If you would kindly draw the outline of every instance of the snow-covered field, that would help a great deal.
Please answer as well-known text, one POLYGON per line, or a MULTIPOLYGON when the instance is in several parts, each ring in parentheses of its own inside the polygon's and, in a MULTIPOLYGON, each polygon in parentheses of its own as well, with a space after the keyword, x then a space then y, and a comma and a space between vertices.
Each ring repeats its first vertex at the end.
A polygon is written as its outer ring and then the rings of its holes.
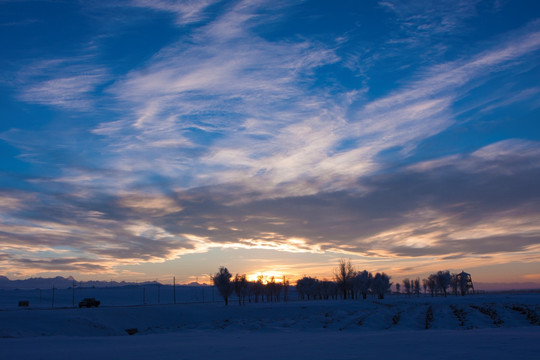
POLYGON ((74 299, 76 304, 84 298, 91 297, 99 299, 104 306, 109 306, 170 304, 174 302, 175 291, 177 303, 210 302, 222 300, 214 287, 206 286, 192 286, 178 285, 174 290, 172 285, 153 285, 136 285, 109 287, 76 287, 74 293, 72 288, 55 289, 53 302, 53 291, 50 287, 46 289, 10 290, 0 289, 0 309, 17 308, 19 300, 28 300, 31 308, 38 308, 65 307, 72 307, 74 299))
POLYGON ((0 359, 159 359, 163 358, 186 359, 386 359, 392 357, 400 358, 475 359, 538 359, 540 351, 540 294, 487 294, 462 297, 422 297, 390 296, 383 300, 371 299, 350 301, 294 301, 275 303, 252 303, 241 307, 233 300, 227 308, 221 303, 204 303, 139 306, 106 306, 91 309, 65 308, 48 309, 0 307, 0 359), (138 329, 134 336, 127 335, 126 329, 138 329))

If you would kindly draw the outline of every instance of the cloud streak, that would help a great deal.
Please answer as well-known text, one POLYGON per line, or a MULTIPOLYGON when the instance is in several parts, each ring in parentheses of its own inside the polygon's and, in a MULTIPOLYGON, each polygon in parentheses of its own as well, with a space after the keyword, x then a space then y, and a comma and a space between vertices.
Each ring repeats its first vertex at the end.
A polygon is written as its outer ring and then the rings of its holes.
POLYGON ((98 265, 109 271, 112 265, 162 261, 184 255, 205 252, 212 248, 237 249, 262 249, 302 253, 330 253, 369 257, 374 259, 415 258, 419 260, 461 258, 465 261, 471 257, 518 253, 522 254, 540 247, 539 204, 540 194, 534 181, 540 174, 537 144, 512 141, 491 145, 460 159, 448 158, 443 162, 409 168, 393 174, 368 176, 361 179, 371 190, 362 194, 346 191, 320 193, 311 195, 265 199, 236 203, 234 189, 224 187, 196 188, 163 196, 128 194, 117 197, 103 197, 92 201, 63 197, 61 206, 45 199, 41 200, 41 205, 26 206, 14 196, 4 197, 3 208, 12 218, 5 219, 1 234, 3 251, 11 254, 8 263, 19 264, 25 259, 34 267, 42 263, 44 269, 54 265, 54 261, 43 263, 39 252, 65 248, 67 253, 55 259, 81 271, 96 271, 98 265), (75 264, 71 248, 85 255, 75 264), (42 214, 50 214, 46 220, 42 214), (59 213, 58 208, 67 209, 59 213))
POLYGON ((176 14, 176 22, 180 25, 184 25, 202 20, 204 17, 204 11, 210 6, 221 1, 219 0, 189 0, 180 2, 172 0, 133 0, 127 3, 134 7, 138 7, 160 11, 170 12, 176 14))
POLYGON ((35 62, 26 66, 19 72, 16 84, 20 88, 19 98, 26 102, 47 105, 72 110, 87 111, 95 104, 93 95, 98 86, 102 85, 108 78, 108 70, 104 67, 95 66, 93 56, 86 55, 69 58, 62 58, 43 60, 35 62))

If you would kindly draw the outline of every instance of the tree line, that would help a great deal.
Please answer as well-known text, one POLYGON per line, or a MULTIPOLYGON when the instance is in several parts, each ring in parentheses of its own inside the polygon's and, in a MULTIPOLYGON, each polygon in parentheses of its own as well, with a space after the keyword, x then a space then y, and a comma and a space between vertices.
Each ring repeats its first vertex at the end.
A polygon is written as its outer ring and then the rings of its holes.
POLYGON ((384 299, 384 295, 389 291, 392 284, 390 281, 391 277, 384 273, 377 273, 374 275, 366 270, 360 271, 356 271, 349 260, 339 260, 337 267, 334 272, 334 280, 320 280, 311 277, 305 276, 297 281, 296 287, 300 298, 309 300, 312 299, 336 299, 340 297, 343 299, 357 299, 361 296, 365 300, 368 294, 376 295, 380 299, 384 299))
MULTIPOLYGON (((334 271, 334 280, 321 280, 307 275, 296 281, 296 288, 299 298, 303 300, 350 299, 366 299, 368 295, 376 296, 380 299, 384 299, 385 294, 389 293, 392 285, 390 281, 391 277, 383 272, 374 274, 366 270, 357 271, 349 260, 341 259, 334 271)), ((269 302, 280 301, 281 296, 286 302, 290 285, 289 280, 284 277, 282 282, 276 282, 274 277, 270 277, 265 283, 263 276, 259 276, 256 281, 248 281, 245 275, 236 274, 234 278, 227 268, 222 266, 212 278, 214 284, 227 305, 230 296, 235 293, 238 299, 239 304, 244 304, 253 300, 254 302, 265 301, 269 302)), ((429 291, 432 296, 441 295, 447 296, 449 287, 456 296, 459 292, 464 296, 468 291, 467 273, 455 274, 448 271, 439 271, 420 282, 419 278, 411 280, 407 278, 402 281, 404 293, 408 295, 420 295, 421 283, 425 294, 429 291)), ((401 293, 401 284, 395 283, 396 293, 401 293)))
POLYGON ((222 266, 215 275, 212 276, 212 280, 218 291, 223 298, 226 306, 230 297, 234 292, 237 297, 239 304, 245 304, 246 300, 257 302, 266 300, 267 302, 280 301, 281 296, 286 302, 290 285, 289 280, 284 277, 282 282, 277 282, 273 276, 266 280, 263 276, 259 276, 256 281, 248 281, 245 274, 241 275, 237 273, 234 277, 227 268, 222 266))
MULTIPOLYGON (((460 294, 463 296, 467 294, 472 286, 472 282, 470 282, 470 275, 464 272, 460 273, 451 273, 448 271, 438 271, 438 272, 430 275, 422 280, 422 286, 425 295, 429 292, 431 296, 440 295, 447 296, 449 288, 454 296, 460 294)), ((420 292, 420 280, 419 278, 412 280, 407 278, 402 281, 405 294, 410 295, 414 294, 419 296, 420 292)), ((400 284, 396 284, 396 292, 401 293, 400 284)))

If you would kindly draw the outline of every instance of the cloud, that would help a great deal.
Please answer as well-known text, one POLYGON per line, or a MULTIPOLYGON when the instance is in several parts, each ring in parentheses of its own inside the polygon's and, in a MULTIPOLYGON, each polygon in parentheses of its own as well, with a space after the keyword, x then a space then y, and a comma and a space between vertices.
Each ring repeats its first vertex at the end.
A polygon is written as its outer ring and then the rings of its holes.
MULTIPOLYGON (((338 58, 332 50, 308 41, 296 41, 270 42, 254 34, 252 28, 256 23, 252 7, 239 3, 232 9, 215 20, 195 30, 191 38, 166 47, 153 57, 146 68, 131 72, 108 90, 131 111, 121 120, 101 124, 94 130, 95 134, 106 136, 111 143, 111 150, 119 154, 118 158, 112 158, 110 167, 133 171, 144 171, 151 167, 153 171, 172 177, 188 173, 192 178, 192 182, 215 181, 208 170, 219 168, 224 160, 231 169, 250 165, 237 163, 243 157, 233 149, 221 149, 222 144, 214 148, 213 144, 220 142, 234 143, 249 148, 262 137, 271 137, 276 128, 292 124, 307 116, 315 117, 321 108, 316 97, 308 94, 300 84, 309 79, 317 67, 336 62, 338 58), (197 174, 189 174, 192 169, 197 169, 197 174), (230 154, 237 160, 232 162, 230 154)), ((260 149, 262 155, 272 149, 260 149)), ((293 132, 290 136, 301 135, 293 132)), ((245 158, 251 164, 251 158, 245 158)))
POLYGON ((158 196, 146 194, 127 193, 120 195, 120 199, 118 203, 121 207, 150 216, 160 216, 182 212, 182 207, 177 204, 174 200, 164 196, 158 196))
MULTIPOLYGON (((37 61, 23 68, 18 81, 20 100, 68 109, 88 109, 105 96, 119 113, 93 127, 91 140, 84 144, 66 141, 74 138, 57 132, 6 130, 0 138, 22 150, 21 160, 55 167, 47 176, 23 176, 25 191, 0 193, 2 261, 20 267, 109 272, 126 265, 161 262, 214 249, 260 249, 292 253, 347 255, 385 261, 389 259, 414 259, 419 267, 427 267, 434 259, 471 261, 483 257, 499 257, 502 262, 517 254, 524 258, 540 245, 539 194, 534 180, 539 178, 539 143, 510 138, 469 152, 410 164, 419 143, 453 126, 466 110, 458 103, 493 74, 511 74, 536 55, 540 47, 538 24, 530 24, 474 54, 421 69, 393 89, 375 97, 358 82, 348 88, 320 78, 348 66, 339 41, 325 44, 297 35, 277 40, 259 33, 261 27, 278 18, 261 16, 266 6, 256 1, 221 4, 214 2, 135 1, 130 5, 175 13, 178 26, 189 28, 182 39, 164 47, 145 63, 121 76, 96 97, 91 96, 109 77, 107 70, 97 65, 94 56, 37 61), (206 17, 215 5, 223 12, 206 17), (384 161, 384 152, 392 152, 392 161, 384 161)), ((443 34, 457 29, 461 19, 436 6, 434 20, 426 28, 443 34)), ((534 99, 537 89, 531 88, 502 103, 492 97, 483 104, 503 106, 534 99)), ((423 19, 395 2, 385 4, 405 19, 417 21, 411 29, 421 32, 423 19)), ((465 15, 471 8, 459 1, 456 13, 465 15)), ((468 109, 481 106, 475 102, 468 109)))
MULTIPOLYGON (((360 181, 369 191, 357 193, 346 191, 255 201, 242 205, 230 204, 225 209, 210 201, 203 209, 186 206, 187 214, 203 211, 206 216, 193 216, 202 220, 199 230, 212 239, 212 231, 202 230, 210 228, 217 229, 223 242, 234 241, 235 237, 264 239, 266 233, 276 237, 310 239, 306 242, 325 251, 345 252, 374 256, 429 256, 455 253, 466 254, 524 251, 530 246, 538 244, 540 229, 536 224, 539 212, 534 200, 539 196, 531 180, 537 177, 539 169, 536 152, 524 153, 518 149, 525 147, 531 148, 534 144, 524 143, 494 160, 478 157, 476 153, 491 152, 493 148, 506 148, 504 142, 486 148, 465 158, 449 160, 444 167, 422 167, 385 175, 363 177, 360 181), (507 170, 503 172, 497 170, 503 167, 507 170), (517 241, 510 241, 513 236, 517 241)), ((205 189, 201 194, 209 194, 205 189)))
POLYGON ((516 91, 518 92, 509 96, 508 93, 500 95, 493 99, 490 104, 482 107, 481 112, 484 113, 490 112, 494 110, 506 107, 516 103, 525 102, 531 100, 533 100, 530 105, 530 108, 533 109, 540 107, 540 101, 534 101, 533 99, 538 98, 538 93, 540 93, 540 87, 533 87, 522 90, 516 91))
POLYGON ((416 163, 408 168, 421 171, 431 170, 450 166, 454 166, 468 172, 491 173, 500 173, 500 174, 517 172, 532 166, 538 166, 540 162, 536 160, 540 154, 540 150, 537 142, 517 139, 507 139, 491 144, 479 149, 468 155, 454 155, 432 160, 416 163))
POLYGON ((99 85, 103 84, 109 77, 108 71, 105 67, 96 65, 94 57, 90 55, 82 55, 69 58, 62 58, 39 60, 23 67, 19 72, 14 84, 19 90, 19 99, 26 102, 53 106, 65 109, 82 111, 89 110, 94 103, 94 93, 99 85))
POLYGON ((540 274, 527 274, 523 276, 524 279, 531 280, 536 280, 536 281, 540 280, 540 274))
POLYGON ((257 36, 253 27, 256 10, 238 5, 214 20, 196 29, 191 36, 192 42, 185 40, 164 48, 144 68, 130 73, 109 90, 118 100, 135 110, 121 120, 100 124, 93 132, 107 138, 116 157, 111 157, 109 167, 142 174, 149 170, 169 178, 182 178, 181 188, 224 183, 241 183, 262 197, 316 194, 320 191, 337 191, 346 189, 355 184, 356 178, 381 170, 378 155, 389 149, 398 149, 397 155, 407 157, 413 153, 418 143, 447 129, 455 123, 458 115, 454 105, 469 91, 482 83, 479 79, 509 67, 515 60, 540 49, 540 33, 532 25, 493 47, 466 58, 433 66, 421 72, 412 80, 386 96, 367 102, 364 97, 355 96, 359 89, 336 93, 330 99, 328 94, 336 89, 311 86, 312 77, 321 67, 336 64, 341 60, 333 49, 305 40, 272 42, 257 36))
POLYGON ((90 263, 95 260, 76 258, 65 258, 61 259, 53 259, 49 260, 41 259, 37 260, 27 259, 17 259, 11 262, 17 266, 23 267, 27 270, 42 271, 56 271, 61 272, 70 271, 68 272, 76 271, 84 273, 101 273, 109 269, 107 268, 109 267, 94 263, 90 263), (84 262, 89 260, 91 262, 84 262))
POLYGON ((128 5, 160 11, 170 12, 176 14, 176 20, 179 25, 184 25, 202 20, 205 16, 204 11, 210 6, 221 1, 222 0, 187 0, 183 1, 165 0, 132 0, 128 5))
POLYGON ((466 31, 466 22, 469 18, 477 16, 478 13, 476 9, 480 1, 478 0, 471 1, 467 0, 451 1, 438 1, 434 3, 427 1, 401 0, 390 0, 388 1, 380 1, 379 5, 383 8, 388 10, 394 14, 402 31, 407 35, 399 41, 406 41, 412 44, 418 45, 435 36, 439 36, 443 34, 462 32, 466 31))
MULTIPOLYGON (((14 211, 21 208, 23 205, 23 199, 19 198, 8 193, 0 193, 0 209, 2 209, 2 212, 6 214, 6 213, 14 211)), ((30 199, 26 199, 27 201, 30 199)))
POLYGON ((334 190, 347 189, 356 177, 372 173, 380 169, 381 164, 376 162, 377 156, 386 149, 398 148, 402 150, 402 155, 407 156, 414 150, 417 143, 443 131, 455 123, 453 106, 463 95, 458 91, 464 87, 474 87, 473 81, 498 70, 510 61, 540 48, 540 32, 527 32, 494 48, 480 53, 467 59, 439 65, 425 71, 419 79, 384 97, 364 104, 359 110, 348 116, 337 105, 320 110, 319 115, 298 120, 294 123, 281 126, 262 144, 247 141, 236 134, 233 147, 225 145, 213 151, 205 160, 211 164, 228 164, 229 168, 219 174, 220 180, 227 182, 233 179, 256 179, 258 188, 278 188, 270 195, 283 194, 310 194, 322 190, 334 190), (347 141, 354 145, 339 149, 341 144, 347 141), (247 146, 240 147, 243 139, 247 146))
MULTIPOLYGON (((113 121, 100 123, 92 132, 102 138, 106 153, 99 166, 110 171, 105 177, 86 169, 65 168, 56 181, 74 184, 74 180, 85 178, 85 182, 114 189, 122 189, 151 183, 154 176, 165 182, 174 182, 181 188, 228 183, 240 183, 261 197, 315 194, 320 191, 341 191, 355 185, 357 177, 374 173, 386 165, 378 161, 381 153, 390 149, 403 158, 412 154, 418 143, 455 125, 456 103, 485 76, 516 65, 515 61, 540 49, 540 34, 533 25, 516 32, 496 46, 466 58, 429 67, 396 91, 368 102, 360 89, 336 89, 331 86, 313 86, 316 75, 324 66, 339 66, 341 60, 335 47, 297 38, 272 41, 257 35, 257 27, 269 19, 258 15, 261 8, 256 2, 240 2, 224 8, 225 12, 195 27, 189 36, 162 49, 143 66, 116 81, 107 91, 116 101, 123 114, 113 121)), ((20 141, 12 134, 3 134, 2 138, 27 149, 26 155, 37 156, 48 152, 20 141)), ((86 86, 68 93, 85 95, 86 86)), ((157 2, 156 6, 167 7, 170 2, 157 2)), ((150 1, 138 5, 151 6, 150 1)))
POLYGON ((50 269, 55 263, 48 260, 42 263, 42 252, 52 252, 60 267, 92 271, 90 265, 103 266, 109 271, 116 266, 149 262, 159 262, 189 254, 205 252, 212 248, 277 250, 282 252, 319 254, 330 253, 375 259, 415 259, 426 266, 436 258, 441 260, 458 259, 463 263, 482 256, 497 256, 499 261, 514 260, 513 253, 525 259, 529 252, 540 247, 540 207, 540 194, 534 181, 540 174, 537 143, 513 140, 491 145, 460 158, 448 158, 437 166, 406 167, 395 173, 361 176, 356 180, 363 191, 346 190, 268 199, 255 196, 238 204, 236 196, 246 196, 250 190, 239 185, 203 187, 176 191, 167 194, 135 193, 87 198, 68 197, 44 198, 42 193, 35 195, 39 202, 21 207, 16 195, 5 204, 11 209, 9 221, 5 220, 0 233, 2 252, 10 254, 9 262, 20 264, 22 259, 29 259, 28 266, 50 269), (76 252, 79 262, 72 261, 76 252))

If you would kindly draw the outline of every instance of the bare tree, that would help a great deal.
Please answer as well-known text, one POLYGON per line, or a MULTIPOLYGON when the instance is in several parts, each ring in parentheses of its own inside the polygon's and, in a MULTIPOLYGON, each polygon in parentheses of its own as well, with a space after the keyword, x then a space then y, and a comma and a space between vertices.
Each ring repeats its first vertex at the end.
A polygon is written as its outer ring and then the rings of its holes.
MULTIPOLYGON (((350 261, 351 260, 340 259, 337 268, 334 273, 335 280, 339 289, 340 289, 343 295, 343 299, 347 299, 349 294, 352 292, 353 286, 353 280, 356 274, 356 273, 350 261)), ((351 296, 352 299, 352 293, 351 296)))
POLYGON ((241 275, 237 274, 236 275, 234 279, 234 291, 238 298, 239 305, 243 303, 245 304, 245 296, 247 295, 248 291, 248 283, 245 274, 241 275))
POLYGON ((452 290, 452 293, 456 296, 458 295, 459 281, 459 275, 455 273, 452 273, 451 276, 450 286, 452 290))
POLYGON ((407 278, 403 280, 403 284, 405 292, 406 295, 410 296, 411 294, 411 281, 407 278))
POLYGON ((321 293, 320 288, 319 280, 315 278, 305 276, 297 281, 297 289, 299 296, 303 299, 307 296, 307 300, 314 299, 321 293))
POLYGON ((438 271, 436 275, 436 282, 437 286, 443 293, 446 298, 447 295, 447 288, 449 287, 451 280, 451 276, 449 272, 450 271, 438 271))
POLYGON ((253 293, 255 297, 254 301, 257 303, 259 300, 259 296, 261 296, 261 301, 264 302, 264 290, 263 275, 259 275, 257 278, 256 282, 252 282, 251 284, 252 292, 253 293))
POLYGON ((419 296, 420 294, 420 279, 418 278, 412 282, 413 291, 416 296, 419 296))
POLYGON ((424 294, 427 294, 428 283, 428 279, 423 279, 422 281, 422 285, 424 292, 424 294))
POLYGON ((288 299, 287 298, 289 290, 290 282, 284 275, 283 278, 283 298, 286 303, 288 299))
POLYGON ((434 296, 435 291, 437 287, 437 283, 436 276, 435 274, 431 274, 426 280, 425 278, 427 287, 429 289, 431 296, 434 296))
POLYGON ((268 294, 267 295, 270 301, 270 302, 274 301, 278 302, 282 288, 281 284, 275 281, 275 277, 271 276, 269 281, 267 282, 266 286, 268 294))
POLYGON ((226 305, 228 305, 228 298, 232 293, 234 291, 234 287, 230 280, 232 275, 226 267, 221 266, 216 274, 212 278, 214 284, 217 288, 220 294, 224 299, 226 305))
POLYGON ((373 278, 371 288, 374 293, 377 294, 379 299, 384 299, 384 295, 390 288, 392 284, 390 282, 390 277, 384 273, 377 273, 373 278))
POLYGON ((332 299, 337 299, 338 293, 338 288, 335 282, 333 281, 328 280, 324 279, 326 280, 319 281, 319 286, 321 299, 323 299, 327 300, 331 298, 332 299))
POLYGON ((396 283, 395 285, 397 295, 398 294, 400 294, 401 287, 399 283, 396 283))
POLYGON ((329 293, 331 281, 323 280, 321 281, 320 282, 320 289, 321 299, 327 300, 330 296, 330 291, 329 293))
POLYGON ((305 287, 304 280, 306 277, 305 275, 304 278, 297 280, 296 287, 298 295, 301 300, 304 300, 306 295, 305 291, 305 287))
POLYGON ((358 273, 357 272, 355 279, 354 278, 355 285, 360 293, 361 293, 364 300, 367 298, 367 294, 369 290, 373 277, 371 273, 370 273, 366 270, 363 271, 358 273))

